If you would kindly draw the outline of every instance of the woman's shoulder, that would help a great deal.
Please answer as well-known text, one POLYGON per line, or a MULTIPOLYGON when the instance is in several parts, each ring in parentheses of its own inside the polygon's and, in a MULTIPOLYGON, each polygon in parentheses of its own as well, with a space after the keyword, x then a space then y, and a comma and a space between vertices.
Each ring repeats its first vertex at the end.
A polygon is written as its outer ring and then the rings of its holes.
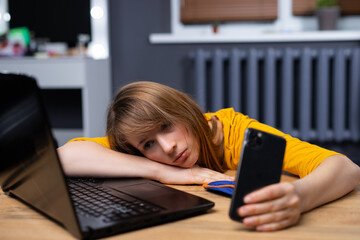
POLYGON ((219 117, 230 116, 235 114, 235 112, 233 108, 224 108, 226 109, 222 109, 215 112, 210 112, 204 113, 205 118, 208 120, 212 119, 211 118, 211 116, 217 116, 219 119, 219 117))
POLYGON ((211 116, 215 116, 222 122, 227 120, 230 121, 235 118, 239 118, 248 117, 243 114, 239 112, 237 112, 232 108, 226 108, 213 112, 209 112, 204 114, 205 118, 209 121, 211 120, 211 116))
POLYGON ((104 136, 106 137, 94 137, 96 138, 81 137, 72 139, 69 141, 67 142, 80 141, 90 141, 95 142, 104 146, 108 148, 110 148, 109 140, 108 137, 104 136))

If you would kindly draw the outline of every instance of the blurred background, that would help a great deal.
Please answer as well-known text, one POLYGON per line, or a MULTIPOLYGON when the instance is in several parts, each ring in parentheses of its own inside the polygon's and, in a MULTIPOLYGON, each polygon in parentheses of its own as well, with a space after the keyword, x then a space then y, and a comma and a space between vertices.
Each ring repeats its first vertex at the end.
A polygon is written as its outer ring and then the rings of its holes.
POLYGON ((204 111, 215 111, 221 108, 231 107, 261 121, 302 139, 332 148, 348 154, 356 161, 360 160, 358 143, 360 138, 360 108, 359 104, 360 76, 360 1, 354 0, 221 0, 84 0, 53 2, 42 0, 0 0, 0 71, 26 73, 36 77, 43 93, 55 134, 60 146, 71 138, 79 136, 95 137, 104 135, 106 110, 115 92, 122 86, 133 81, 144 80, 163 83, 187 93, 197 101, 204 111))

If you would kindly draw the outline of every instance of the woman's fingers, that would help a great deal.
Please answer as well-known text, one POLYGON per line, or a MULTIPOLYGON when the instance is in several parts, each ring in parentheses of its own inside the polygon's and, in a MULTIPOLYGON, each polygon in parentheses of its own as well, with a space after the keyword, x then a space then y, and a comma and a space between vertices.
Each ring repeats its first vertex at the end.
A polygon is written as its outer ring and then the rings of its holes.
POLYGON ((289 183, 283 183, 281 184, 275 184, 267 186, 261 189, 248 194, 245 196, 244 201, 246 204, 262 202, 267 201, 281 197, 286 194, 290 192, 295 192, 295 189, 293 185, 289 183))
POLYGON ((271 222, 271 223, 258 226, 256 228, 257 231, 274 231, 286 228, 291 226, 295 224, 296 222, 295 220, 295 222, 291 219, 284 219, 284 220, 277 222, 271 222))
POLYGON ((288 220, 285 222, 292 223, 296 223, 300 215, 300 212, 295 209, 284 209, 284 210, 258 215, 254 215, 243 219, 243 223, 248 226, 257 226, 268 225, 274 223, 280 223, 286 220, 288 220))
POLYGON ((300 199, 295 190, 295 187, 290 183, 282 183, 280 184, 276 184, 269 186, 247 195, 247 204, 239 208, 238 212, 240 216, 244 217, 243 223, 248 226, 255 226, 258 231, 269 231, 276 230, 287 227, 296 223, 301 215, 300 206, 300 199))
POLYGON ((248 226, 257 226, 265 224, 274 222, 278 222, 288 218, 289 216, 288 212, 285 210, 281 210, 283 211, 274 212, 261 215, 251 216, 243 219, 243 223, 248 226))
POLYGON ((227 180, 233 181, 235 177, 231 177, 227 175, 205 168, 202 168, 198 166, 193 166, 195 167, 190 168, 191 173, 193 177, 195 185, 196 184, 202 184, 212 182, 212 181, 227 180))
POLYGON ((240 207, 238 212, 240 216, 244 217, 253 215, 257 215, 265 213, 274 212, 279 211, 285 209, 291 209, 296 208, 294 209, 299 209, 300 205, 300 200, 298 196, 294 194, 286 194, 279 198, 272 200, 255 204, 248 204, 244 206, 240 207))

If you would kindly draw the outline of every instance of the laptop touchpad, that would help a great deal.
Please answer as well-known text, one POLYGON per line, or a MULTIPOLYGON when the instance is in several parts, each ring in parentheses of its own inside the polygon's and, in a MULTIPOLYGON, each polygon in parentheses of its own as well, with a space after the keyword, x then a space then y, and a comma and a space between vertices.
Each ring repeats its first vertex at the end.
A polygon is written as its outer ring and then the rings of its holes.
POLYGON ((167 208, 177 209, 177 208, 181 209, 185 207, 193 206, 198 201, 193 196, 184 192, 178 191, 174 189, 169 189, 149 183, 140 184, 129 186, 116 187, 112 186, 112 187, 119 191, 144 200, 162 207, 167 208))

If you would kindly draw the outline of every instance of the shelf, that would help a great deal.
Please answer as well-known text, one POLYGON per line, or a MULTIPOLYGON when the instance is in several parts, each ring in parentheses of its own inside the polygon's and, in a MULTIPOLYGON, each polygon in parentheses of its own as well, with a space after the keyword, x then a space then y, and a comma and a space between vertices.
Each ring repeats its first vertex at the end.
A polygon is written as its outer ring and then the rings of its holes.
POLYGON ((31 75, 36 76, 38 83, 41 88, 51 88, 55 89, 60 88, 80 88, 85 86, 86 82, 83 77, 86 73, 86 66, 88 61, 94 61, 93 59, 79 58, 56 58, 40 59, 29 57, 23 58, 6 58, 0 59, 0 69, 3 70, 16 73, 25 73, 31 75))
POLYGON ((281 33, 271 32, 259 34, 242 34, 238 33, 228 34, 202 34, 204 35, 196 34, 184 34, 180 35, 168 33, 169 34, 156 33, 150 34, 149 38, 150 44, 186 44, 209 43, 227 43, 272 42, 310 42, 333 41, 360 41, 360 31, 310 31, 308 32, 297 32, 281 33))

